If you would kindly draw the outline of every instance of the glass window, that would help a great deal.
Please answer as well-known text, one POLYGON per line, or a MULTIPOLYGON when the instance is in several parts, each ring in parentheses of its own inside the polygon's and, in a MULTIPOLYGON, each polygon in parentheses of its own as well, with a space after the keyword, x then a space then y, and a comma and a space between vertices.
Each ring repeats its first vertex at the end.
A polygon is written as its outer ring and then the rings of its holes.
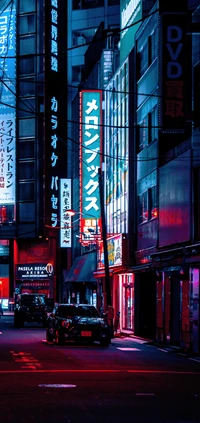
POLYGON ((36 111, 35 108, 35 98, 32 99, 30 98, 26 99, 22 99, 18 101, 18 117, 31 117, 35 116, 36 111))
POLYGON ((19 142, 18 149, 19 158, 21 159, 34 158, 34 140, 29 140, 31 141, 25 141, 19 142))
POLYGON ((148 118, 147 115, 139 125, 139 151, 141 151, 144 147, 148 145, 148 118))
POLYGON ((19 0, 19 13, 21 13, 34 12, 36 9, 36 1, 34 0, 19 0))
POLYGON ((30 35, 28 36, 20 37, 19 41, 20 55, 31 54, 35 54, 36 52, 36 36, 34 35, 30 35))
POLYGON ((148 67, 148 44, 146 41, 146 43, 143 47, 140 52, 140 75, 141 77, 144 72, 145 72, 148 67))
POLYGON ((81 66, 73 66, 72 69, 72 81, 75 82, 81 82, 83 70, 83 66, 79 65, 81 66))
POLYGON ((73 10, 89 9, 92 8, 100 7, 104 6, 104 0, 73 0, 73 2, 72 6, 73 10))
POLYGON ((148 212, 147 195, 147 191, 142 194, 138 196, 138 209, 139 219, 139 223, 147 222, 148 220, 148 212))
POLYGON ((19 221, 22 222, 34 222, 35 220, 35 216, 36 204, 34 203, 19 203, 19 221))
POLYGON ((149 189, 149 215, 150 219, 159 217, 158 216, 158 210, 157 193, 157 186, 155 186, 149 189))
POLYGON ((19 71, 20 75, 24 75, 35 74, 35 57, 30 57, 32 58, 20 58, 19 61, 19 71))
POLYGON ((27 79, 20 80, 19 83, 19 96, 34 96, 35 94, 35 79, 33 78, 25 78, 27 79))
POLYGON ((34 162, 29 162, 25 161, 27 162, 21 162, 18 164, 19 174, 19 180, 34 179, 35 175, 33 174, 35 173, 34 170, 35 170, 34 166, 34 162))
POLYGON ((34 189, 35 185, 34 182, 22 182, 24 183, 19 183, 19 201, 29 201, 34 200, 34 189))
POLYGON ((35 137, 35 119, 31 118, 33 119, 20 119, 19 122, 19 137, 23 138, 23 137, 27 138, 28 137, 35 137))
POLYGON ((150 137, 151 141, 155 141, 153 140, 158 139, 158 122, 157 111, 157 107, 155 107, 150 114, 149 124, 150 130, 150 137))
POLYGON ((28 34, 32 33, 36 31, 36 28, 35 21, 36 23, 35 14, 30 14, 28 15, 20 16, 19 19, 19 34, 28 34))

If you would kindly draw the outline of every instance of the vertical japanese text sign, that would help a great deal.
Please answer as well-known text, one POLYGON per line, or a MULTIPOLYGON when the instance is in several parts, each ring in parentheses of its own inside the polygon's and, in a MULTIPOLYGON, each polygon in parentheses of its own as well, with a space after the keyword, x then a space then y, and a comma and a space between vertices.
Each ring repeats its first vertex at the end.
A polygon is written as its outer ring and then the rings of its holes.
POLYGON ((16 146, 16 63, 16 10, 15 1, 13 1, 8 8, 1 12, 0 17, 0 96, 1 100, 0 109, 0 204, 6 204, 13 205, 13 214, 14 216, 15 194, 15 187, 16 181, 15 170, 16 166, 15 162, 16 146))
POLYGON ((187 63, 186 56, 187 58, 186 49, 186 13, 164 13, 163 16, 163 124, 164 130, 168 130, 183 131, 185 126, 186 112, 186 69, 187 63))
POLYGON ((99 228, 100 210, 100 197, 98 175, 98 169, 101 165, 102 157, 101 155, 102 151, 102 92, 99 90, 85 91, 80 92, 80 170, 81 179, 80 186, 80 198, 81 220, 81 234, 85 233, 85 229, 88 225, 87 221, 91 219, 90 226, 94 226, 94 220, 99 228))

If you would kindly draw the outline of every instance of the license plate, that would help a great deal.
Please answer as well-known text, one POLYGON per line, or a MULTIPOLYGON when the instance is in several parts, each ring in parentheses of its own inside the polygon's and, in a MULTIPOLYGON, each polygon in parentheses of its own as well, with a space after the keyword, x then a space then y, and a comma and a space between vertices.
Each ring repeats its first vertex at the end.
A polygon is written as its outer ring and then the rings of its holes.
POLYGON ((90 331, 81 331, 81 336, 86 337, 91 337, 92 336, 92 332, 90 331))

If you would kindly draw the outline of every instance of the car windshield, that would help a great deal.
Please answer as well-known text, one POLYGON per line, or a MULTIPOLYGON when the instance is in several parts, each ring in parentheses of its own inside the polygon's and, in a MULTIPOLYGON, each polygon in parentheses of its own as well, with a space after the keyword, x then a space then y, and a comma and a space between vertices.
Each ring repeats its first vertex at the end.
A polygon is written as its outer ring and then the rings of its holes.
POLYGON ((57 315, 58 313, 59 317, 70 318, 74 316, 87 317, 100 317, 100 315, 98 311, 95 307, 91 306, 84 305, 72 306, 66 306, 62 305, 58 307, 57 315))
POLYGON ((21 304, 24 305, 45 305, 45 298, 44 296, 34 295, 23 295, 25 296, 21 296, 21 304))

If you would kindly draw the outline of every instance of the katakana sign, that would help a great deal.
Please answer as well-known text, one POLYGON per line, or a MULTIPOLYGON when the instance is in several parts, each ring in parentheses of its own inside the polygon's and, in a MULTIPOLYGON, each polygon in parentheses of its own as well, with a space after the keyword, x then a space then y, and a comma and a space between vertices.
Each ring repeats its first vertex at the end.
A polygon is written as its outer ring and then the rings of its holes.
POLYGON ((85 233, 85 227, 88 227, 88 219, 91 218, 91 223, 95 221, 95 226, 99 228, 100 210, 100 198, 98 174, 98 170, 101 165, 102 139, 102 94, 100 90, 85 91, 80 92, 81 99, 80 103, 81 107, 80 138, 80 150, 81 184, 80 188, 81 206, 81 233, 85 233))

